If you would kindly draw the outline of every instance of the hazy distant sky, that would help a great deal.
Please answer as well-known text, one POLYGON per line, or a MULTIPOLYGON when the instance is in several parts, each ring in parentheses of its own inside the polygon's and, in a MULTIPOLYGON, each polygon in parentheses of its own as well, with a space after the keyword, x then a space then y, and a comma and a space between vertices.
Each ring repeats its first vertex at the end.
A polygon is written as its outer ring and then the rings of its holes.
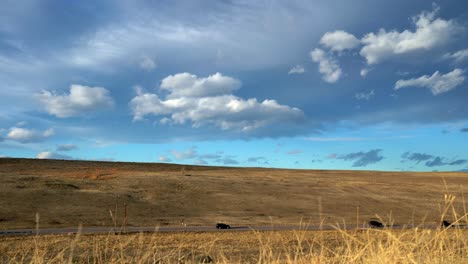
POLYGON ((288 1, 94 1, 2 0, 0 4, 0 156, 10 157, 80 159, 242 166, 280 167, 285 168, 447 171, 468 170, 468 2, 459 0, 429 1, 424 0, 288 1))

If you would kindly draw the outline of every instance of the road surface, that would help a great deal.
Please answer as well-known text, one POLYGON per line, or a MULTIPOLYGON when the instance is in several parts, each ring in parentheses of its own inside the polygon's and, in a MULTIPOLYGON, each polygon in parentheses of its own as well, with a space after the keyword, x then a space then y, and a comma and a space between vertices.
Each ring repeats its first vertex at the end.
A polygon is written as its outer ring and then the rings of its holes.
MULTIPOLYGON (((249 231, 253 230, 258 231, 273 231, 296 230, 333 230, 337 228, 337 226, 327 225, 322 226, 316 225, 306 225, 302 226, 282 225, 252 226, 232 226, 231 229, 216 229, 214 225, 212 226, 171 226, 149 227, 135 227, 131 226, 126 228, 126 231, 122 228, 106 227, 94 227, 72 228, 61 228, 31 229, 22 229, 0 230, 0 236, 31 235, 70 234, 80 233, 85 234, 96 234, 119 233, 138 233, 143 232, 147 233, 168 232, 209 232, 238 231, 249 231)), ((408 229, 413 228, 416 226, 408 225, 392 225, 391 229, 408 229)), ((437 224, 426 224, 417 226, 418 228, 431 229, 439 228, 437 224)), ((339 228, 349 230, 356 229, 356 225, 339 226, 339 228)), ((466 229, 468 227, 464 225, 459 225, 458 228, 466 229)), ((369 226, 362 226, 358 229, 365 229, 370 228, 369 226)))

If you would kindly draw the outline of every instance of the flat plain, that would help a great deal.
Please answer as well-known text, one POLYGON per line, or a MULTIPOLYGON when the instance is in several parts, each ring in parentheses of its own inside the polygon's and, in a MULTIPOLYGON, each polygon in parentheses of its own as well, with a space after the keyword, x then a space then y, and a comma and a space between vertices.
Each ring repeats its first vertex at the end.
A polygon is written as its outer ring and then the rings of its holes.
MULTIPOLYGON (((468 190, 468 173, 458 172, 403 172, 295 170, 260 168, 239 168, 195 166, 154 163, 136 163, 48 160, 0 158, 0 229, 35 228, 37 213, 41 228, 54 227, 107 226, 122 225, 125 204, 127 208, 127 226, 199 225, 213 225, 217 222, 225 222, 234 225, 297 224, 301 223, 314 224, 332 224, 336 223, 361 224, 370 220, 380 218, 386 223, 404 224, 439 223, 445 202, 444 197, 448 193, 454 196, 453 207, 460 215, 466 214, 467 210, 464 197, 468 190)), ((447 214, 447 220, 453 220, 451 214, 447 214)))

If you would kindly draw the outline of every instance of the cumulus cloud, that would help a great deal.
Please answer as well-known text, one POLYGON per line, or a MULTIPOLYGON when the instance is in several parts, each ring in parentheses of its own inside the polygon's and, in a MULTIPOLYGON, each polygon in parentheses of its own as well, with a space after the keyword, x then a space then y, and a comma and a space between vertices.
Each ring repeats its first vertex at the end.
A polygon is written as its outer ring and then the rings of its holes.
POLYGON ((295 66, 289 70, 288 75, 295 74, 303 74, 305 71, 304 67, 301 65, 297 65, 295 66))
POLYGON ((107 89, 100 87, 91 87, 74 84, 70 86, 70 93, 65 95, 58 95, 52 92, 44 90, 40 93, 36 95, 37 99, 41 102, 49 114, 62 118, 82 115, 82 114, 98 110, 111 108, 114 104, 113 98, 111 98, 107 89))
POLYGON ((423 11, 418 15, 412 18, 413 23, 415 27, 415 31, 405 30, 401 32, 394 30, 388 32, 384 29, 380 29, 378 33, 367 33, 361 40, 363 46, 360 53, 367 61, 368 65, 378 63, 395 55, 406 54, 414 52, 430 50, 435 47, 441 46, 447 43, 452 39, 454 35, 460 31, 460 27, 452 20, 445 20, 440 18, 436 18, 436 14, 440 8, 436 7, 432 12, 423 11))
POLYGON ((338 155, 337 154, 336 159, 341 159, 346 161, 350 160, 355 162, 351 165, 354 167, 362 167, 367 166, 367 165, 376 163, 382 160, 384 157, 380 155, 381 149, 375 149, 367 152, 359 152, 351 153, 344 155, 338 155))
POLYGON ((404 87, 420 87, 429 88, 434 96, 436 95, 447 92, 455 88, 463 83, 465 78, 463 75, 464 71, 460 69, 455 69, 451 72, 444 74, 440 74, 438 70, 430 76, 426 75, 416 78, 405 80, 398 80, 395 85, 395 91, 404 87))
POLYGON ((25 143, 36 142, 42 141, 54 135, 54 130, 51 128, 41 132, 31 129, 22 128, 18 127, 12 127, 11 129, 10 127, 8 134, 7 133, 7 138, 11 140, 17 141, 21 143, 25 143))
POLYGON ((333 32, 328 32, 323 35, 319 43, 333 51, 336 51, 341 52, 341 51, 354 49, 360 45, 360 41, 353 35, 347 32, 341 30, 337 30, 333 32))
POLYGON ((58 145, 56 149, 56 151, 62 152, 76 150, 78 147, 76 145, 72 144, 61 144, 63 145, 58 145))
POLYGON ((146 71, 151 71, 155 69, 157 65, 156 64, 154 60, 147 56, 143 56, 139 64, 140 68, 146 71))
POLYGON ((334 83, 338 81, 342 74, 342 71, 336 60, 330 55, 328 54, 324 51, 320 49, 317 48, 310 52, 311 59, 315 62, 319 64, 319 72, 324 75, 323 76, 323 80, 329 83, 334 83))
POLYGON ((41 152, 36 155, 36 158, 39 159, 60 159, 67 160, 74 159, 71 157, 66 155, 55 153, 56 152, 44 151, 46 152, 41 152))
POLYGON ((465 50, 461 50, 454 53, 448 53, 444 55, 444 58, 448 59, 452 59, 456 62, 459 63, 467 59, 468 59, 468 49, 463 49, 465 50))
POLYGON ((161 90, 165 90, 170 93, 163 99, 156 94, 139 91, 129 104, 135 120, 141 120, 147 115, 162 116, 163 123, 182 124, 190 122, 194 128, 206 125, 213 125, 224 130, 232 129, 247 132, 275 123, 299 121, 305 116, 301 110, 277 103, 275 100, 265 100, 261 102, 254 98, 245 100, 229 93, 240 87, 240 82, 236 79, 217 73, 206 78, 200 78, 187 72, 166 77, 161 83, 161 90))
POLYGON ((355 94, 355 98, 358 100, 367 100, 367 101, 369 100, 375 95, 374 90, 372 90, 370 91, 366 93, 367 92, 357 93, 355 94))
POLYGON ((195 75, 188 73, 180 73, 173 75, 171 75, 163 79, 160 86, 162 90, 166 90, 170 93, 166 98, 195 97, 208 97, 229 94, 240 88, 241 82, 234 78, 225 76, 218 72, 205 78, 199 78, 195 75))

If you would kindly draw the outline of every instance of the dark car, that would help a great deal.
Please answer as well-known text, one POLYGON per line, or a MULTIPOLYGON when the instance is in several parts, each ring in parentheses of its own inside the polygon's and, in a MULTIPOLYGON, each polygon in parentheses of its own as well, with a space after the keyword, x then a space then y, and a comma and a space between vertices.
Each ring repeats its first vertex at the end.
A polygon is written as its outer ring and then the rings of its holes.
POLYGON ((231 227, 229 225, 222 223, 217 223, 216 226, 217 229, 230 229, 231 227))

